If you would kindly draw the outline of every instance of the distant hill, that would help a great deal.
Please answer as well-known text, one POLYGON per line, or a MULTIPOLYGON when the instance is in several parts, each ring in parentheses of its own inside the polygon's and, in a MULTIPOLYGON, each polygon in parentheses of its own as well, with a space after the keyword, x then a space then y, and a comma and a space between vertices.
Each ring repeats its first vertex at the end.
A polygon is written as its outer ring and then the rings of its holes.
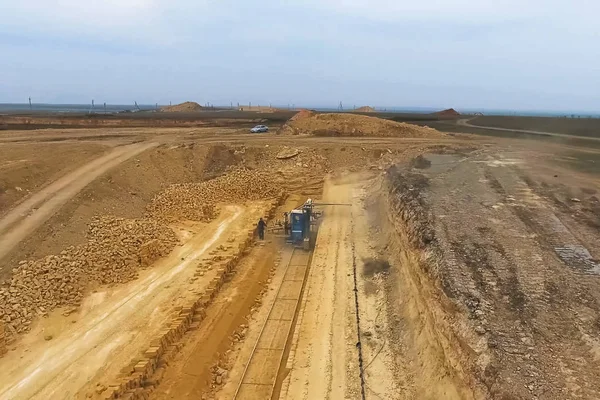
POLYGON ((356 112, 375 112, 375 109, 373 107, 367 106, 363 106, 353 110, 356 112))
POLYGON ((442 118, 457 118, 461 116, 459 115, 462 115, 452 108, 444 110, 434 113, 434 114, 442 118))
POLYGON ((165 112, 189 112, 200 111, 204 109, 204 107, 200 106, 198 103, 194 102, 188 102, 190 101, 171 106, 166 106, 161 108, 160 111, 165 112))

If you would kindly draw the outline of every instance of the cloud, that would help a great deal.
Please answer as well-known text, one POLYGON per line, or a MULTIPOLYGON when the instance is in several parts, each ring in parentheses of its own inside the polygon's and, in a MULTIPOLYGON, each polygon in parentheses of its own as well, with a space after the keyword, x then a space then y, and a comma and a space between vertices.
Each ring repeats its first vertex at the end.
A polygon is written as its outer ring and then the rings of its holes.
POLYGON ((181 30, 179 19, 185 20, 187 15, 206 15, 206 8, 212 1, 207 0, 170 2, 163 0, 34 0, 18 1, 0 0, 5 3, 0 6, 0 30, 15 35, 27 36, 44 34, 56 39, 78 37, 100 42, 119 40, 128 43, 139 43, 143 41, 154 41, 158 45, 173 43, 175 34, 181 30))
POLYGON ((304 4, 314 8, 342 14, 359 16, 366 19, 373 19, 387 21, 416 20, 426 20, 435 21, 444 20, 448 22, 462 23, 471 22, 479 23, 493 20, 506 19, 510 20, 536 17, 544 17, 549 15, 559 17, 565 12, 569 14, 575 13, 586 16, 585 10, 593 10, 597 12, 600 8, 596 2, 585 0, 530 0, 526 2, 519 0, 422 0, 418 1, 398 0, 330 0, 326 1, 312 0, 297 1, 296 4, 304 4))
POLYGON ((381 100, 381 104, 393 105, 395 100, 409 106, 412 99, 422 105, 453 100, 473 104, 482 101, 498 104, 511 101, 529 104, 535 93, 554 94, 555 103, 572 95, 589 102, 598 91, 600 56, 594 51, 600 35, 594 20, 600 12, 600 3, 581 0, 528 0, 424 0, 418 1, 392 0, 263 0, 259 2, 245 0, 34 0, 20 1, 0 0, 0 54, 7 55, 0 65, 0 74, 11 82, 0 95, 31 93, 38 99, 46 95, 54 99, 76 96, 79 91, 83 97, 136 99, 141 102, 145 95, 154 101, 184 99, 197 93, 198 101, 234 100, 260 102, 340 101, 381 100))
POLYGON ((23 28, 57 30, 63 29, 67 26, 110 28, 108 27, 135 25, 141 20, 150 17, 156 11, 158 3, 154 0, 112 0, 92 1, 70 0, 28 0, 16 2, 7 1, 3 8, 3 22, 16 25, 23 24, 23 28))

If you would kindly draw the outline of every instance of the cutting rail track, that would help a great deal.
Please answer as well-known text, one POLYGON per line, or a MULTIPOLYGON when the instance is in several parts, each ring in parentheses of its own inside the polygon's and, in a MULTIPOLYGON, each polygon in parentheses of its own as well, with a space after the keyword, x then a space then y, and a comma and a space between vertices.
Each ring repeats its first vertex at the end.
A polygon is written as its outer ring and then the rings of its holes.
POLYGON ((234 396, 235 400, 261 400, 273 398, 278 382, 280 368, 285 362, 285 357, 287 346, 295 324, 298 309, 313 252, 295 248, 292 251, 274 301, 269 311, 268 316, 261 330, 234 396))

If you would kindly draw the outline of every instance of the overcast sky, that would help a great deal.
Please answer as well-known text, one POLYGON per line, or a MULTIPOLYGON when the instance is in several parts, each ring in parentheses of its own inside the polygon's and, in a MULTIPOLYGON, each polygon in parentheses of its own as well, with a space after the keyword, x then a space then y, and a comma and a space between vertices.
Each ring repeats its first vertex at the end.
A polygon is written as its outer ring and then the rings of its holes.
POLYGON ((34 102, 83 103, 120 103, 169 104, 189 100, 219 104, 239 103, 318 106, 337 106, 340 100, 346 105, 401 106, 599 111, 600 107, 600 4, 598 0, 297 0, 282 1, 266 0, 0 0, 0 102, 26 102, 29 95, 34 102))

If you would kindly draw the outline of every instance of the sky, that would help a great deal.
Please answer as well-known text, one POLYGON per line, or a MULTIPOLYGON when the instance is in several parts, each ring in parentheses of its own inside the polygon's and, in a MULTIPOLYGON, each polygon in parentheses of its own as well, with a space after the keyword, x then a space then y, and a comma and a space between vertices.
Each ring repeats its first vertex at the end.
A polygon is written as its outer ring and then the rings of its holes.
POLYGON ((462 108, 467 109, 562 110, 600 111, 600 3, 596 0, 349 0, 59 0, 0 0, 0 103, 33 101, 39 103, 87 103, 132 104, 176 103, 188 100, 219 105, 240 103, 335 107, 342 101, 345 106, 462 108))

